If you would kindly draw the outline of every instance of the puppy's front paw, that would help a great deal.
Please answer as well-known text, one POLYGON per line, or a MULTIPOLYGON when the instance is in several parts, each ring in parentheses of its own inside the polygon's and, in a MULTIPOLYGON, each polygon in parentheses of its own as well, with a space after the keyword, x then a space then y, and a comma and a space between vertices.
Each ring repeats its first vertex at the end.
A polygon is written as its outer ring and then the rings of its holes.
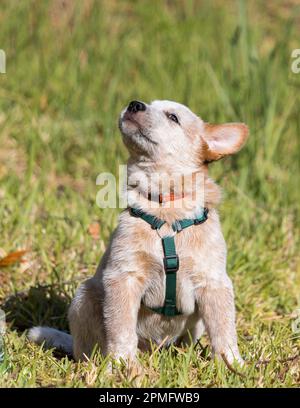
POLYGON ((223 360, 225 360, 225 358, 230 365, 238 363, 237 364, 241 367, 243 367, 245 365, 245 361, 243 359, 240 355, 239 353, 233 353, 230 351, 231 352, 223 353, 222 356, 223 360))

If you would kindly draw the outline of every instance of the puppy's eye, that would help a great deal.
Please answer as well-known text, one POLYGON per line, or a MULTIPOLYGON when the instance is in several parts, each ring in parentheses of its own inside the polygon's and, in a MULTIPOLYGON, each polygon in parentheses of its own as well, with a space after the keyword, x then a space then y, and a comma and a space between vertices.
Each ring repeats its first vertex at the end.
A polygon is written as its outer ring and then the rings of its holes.
POLYGON ((179 124, 179 120, 177 116, 175 114, 171 113, 168 113, 166 114, 168 118, 169 119, 173 121, 178 124, 179 124))

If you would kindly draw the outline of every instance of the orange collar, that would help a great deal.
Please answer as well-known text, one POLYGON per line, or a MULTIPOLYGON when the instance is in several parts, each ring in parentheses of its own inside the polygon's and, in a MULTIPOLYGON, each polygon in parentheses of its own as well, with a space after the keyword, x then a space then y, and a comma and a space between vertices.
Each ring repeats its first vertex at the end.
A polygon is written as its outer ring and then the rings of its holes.
POLYGON ((148 200, 151 201, 157 201, 161 204, 167 202, 172 202, 179 199, 183 199, 184 198, 184 194, 182 191, 182 194, 177 196, 173 193, 175 192, 171 192, 170 194, 164 194, 160 193, 157 195, 153 195, 153 197, 151 193, 148 193, 148 200))

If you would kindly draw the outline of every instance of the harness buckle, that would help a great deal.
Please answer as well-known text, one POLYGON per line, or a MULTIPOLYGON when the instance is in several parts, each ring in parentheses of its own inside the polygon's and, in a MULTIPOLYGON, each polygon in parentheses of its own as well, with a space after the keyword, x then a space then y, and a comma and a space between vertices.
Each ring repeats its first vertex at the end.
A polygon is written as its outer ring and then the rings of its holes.
POLYGON ((170 255, 166 256, 163 258, 164 264, 164 266, 166 273, 170 273, 177 272, 179 268, 179 258, 177 254, 173 254, 175 255, 170 255))

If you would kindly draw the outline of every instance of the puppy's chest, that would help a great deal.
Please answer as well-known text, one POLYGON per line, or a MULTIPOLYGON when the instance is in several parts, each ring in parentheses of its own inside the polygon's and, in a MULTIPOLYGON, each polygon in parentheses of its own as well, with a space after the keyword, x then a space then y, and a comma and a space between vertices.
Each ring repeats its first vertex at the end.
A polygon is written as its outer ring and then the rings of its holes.
MULTIPOLYGON (((202 272, 201 261, 203 250, 199 234, 191 227, 190 231, 183 231, 174 237, 175 247, 179 262, 179 268, 176 274, 176 299, 177 307, 185 314, 190 314, 194 312, 195 306, 195 288, 201 286, 205 286, 205 277, 202 272)), ((166 274, 163 261, 164 255, 162 240, 155 231, 148 231, 148 236, 146 235, 136 248, 137 265, 141 273, 146 277, 146 281, 144 297, 144 304, 150 307, 162 306, 165 300, 166 286, 166 274)))

